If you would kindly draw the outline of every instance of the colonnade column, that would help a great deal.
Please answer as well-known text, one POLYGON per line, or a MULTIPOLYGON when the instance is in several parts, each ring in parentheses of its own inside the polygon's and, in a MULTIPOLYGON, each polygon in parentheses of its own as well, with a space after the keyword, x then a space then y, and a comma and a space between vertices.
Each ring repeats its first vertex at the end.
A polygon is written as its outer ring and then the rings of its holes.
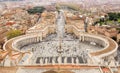
POLYGON ((58 58, 58 63, 61 64, 62 62, 62 57, 60 55, 58 58))
POLYGON ((64 60, 64 64, 67 64, 67 57, 65 57, 64 60))
POLYGON ((76 65, 80 64, 79 63, 79 60, 77 56, 76 58, 76 65))
POLYGON ((41 57, 40 61, 40 65, 43 65, 43 59, 41 57))
POLYGON ((48 59, 46 57, 45 59, 45 65, 49 64, 48 63, 48 59))
POLYGON ((42 33, 40 33, 40 41, 42 41, 42 33))
POLYGON ((52 61, 52 65, 55 65, 55 58, 53 56, 52 61))
POLYGON ((79 37, 80 42, 81 41, 85 41, 85 37, 82 33, 79 37))
POLYGON ((74 64, 74 58, 72 57, 71 56, 72 60, 72 64, 74 64))

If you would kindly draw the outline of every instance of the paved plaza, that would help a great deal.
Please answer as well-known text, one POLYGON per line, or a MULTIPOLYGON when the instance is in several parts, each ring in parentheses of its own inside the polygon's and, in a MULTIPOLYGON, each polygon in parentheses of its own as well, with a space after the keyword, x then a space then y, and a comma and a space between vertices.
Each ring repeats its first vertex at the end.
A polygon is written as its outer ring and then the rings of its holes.
POLYGON ((30 44, 23 47, 20 49, 23 51, 31 50, 33 53, 31 64, 40 64, 41 60, 43 64, 44 63, 46 62, 44 61, 48 61, 45 63, 52 63, 52 61, 53 59, 55 63, 58 63, 59 60, 63 60, 61 62, 62 64, 64 59, 65 61, 65 58, 67 63, 72 63, 72 61, 73 59, 75 64, 77 59, 80 60, 77 62, 82 63, 86 63, 86 59, 88 58, 87 55, 90 51, 91 52, 102 49, 104 47, 102 47, 98 45, 89 44, 91 43, 89 42, 81 42, 76 38, 74 38, 74 36, 70 34, 64 36, 61 46, 62 50, 63 48, 63 53, 62 51, 60 59, 59 56, 60 54, 58 53, 59 43, 58 39, 56 34, 51 34, 53 35, 49 35, 46 39, 45 38, 42 42, 30 44))

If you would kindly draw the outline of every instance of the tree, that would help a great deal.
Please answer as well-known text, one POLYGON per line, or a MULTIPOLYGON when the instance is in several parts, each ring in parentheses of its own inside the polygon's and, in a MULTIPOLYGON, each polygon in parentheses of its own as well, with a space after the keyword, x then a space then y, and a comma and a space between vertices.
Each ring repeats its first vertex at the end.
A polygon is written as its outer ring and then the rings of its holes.
POLYGON ((120 13, 118 13, 118 17, 120 20, 120 13))
POLYGON ((116 21, 118 18, 118 14, 116 13, 108 13, 109 19, 110 20, 116 21))
POLYGON ((59 11, 60 9, 60 5, 58 4, 56 4, 56 10, 59 11))
POLYGON ((7 39, 9 39, 22 35, 22 31, 18 30, 9 30, 11 31, 7 32, 7 39))
POLYGON ((38 6, 34 7, 32 9, 28 9, 27 12, 30 14, 38 14, 39 16, 37 20, 37 22, 38 22, 41 16, 40 14, 45 10, 45 8, 41 6, 38 6))
POLYGON ((38 12, 38 14, 42 13, 45 9, 45 8, 41 6, 37 6, 31 9, 29 9, 27 10, 29 14, 37 14, 38 12))

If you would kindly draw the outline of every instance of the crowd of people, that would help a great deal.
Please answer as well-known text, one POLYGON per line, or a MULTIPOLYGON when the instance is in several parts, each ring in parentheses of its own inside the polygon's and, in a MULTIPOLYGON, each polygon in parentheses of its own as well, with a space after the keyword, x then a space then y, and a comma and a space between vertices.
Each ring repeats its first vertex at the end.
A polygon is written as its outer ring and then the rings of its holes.
POLYGON ((95 45, 90 44, 90 42, 81 42, 73 36, 71 34, 65 35, 63 39, 62 38, 61 49, 64 50, 60 53, 59 54, 58 49, 60 49, 59 45, 59 41, 56 34, 51 34, 53 35, 50 35, 45 39, 41 42, 28 45, 23 47, 21 50, 26 50, 24 51, 31 50, 33 52, 32 63, 32 64, 36 64, 36 62, 37 58, 42 57, 56 57, 60 56, 65 57, 77 57, 77 56, 81 57, 85 59, 88 57, 88 53, 92 51, 97 51, 95 50, 100 49, 102 48, 95 45))

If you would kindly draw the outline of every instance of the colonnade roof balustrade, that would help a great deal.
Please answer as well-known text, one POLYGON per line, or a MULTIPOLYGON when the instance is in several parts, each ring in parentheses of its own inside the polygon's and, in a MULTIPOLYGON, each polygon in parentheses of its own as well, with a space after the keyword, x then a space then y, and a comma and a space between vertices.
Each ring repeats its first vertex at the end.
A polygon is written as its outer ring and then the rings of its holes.
POLYGON ((107 53, 110 54, 110 52, 113 53, 111 52, 115 53, 113 52, 117 51, 118 46, 116 42, 110 38, 107 38, 108 42, 109 42, 109 46, 105 49, 95 52, 91 53, 92 56, 97 56, 105 54, 107 55, 107 53))
MULTIPOLYGON (((87 34, 87 33, 84 34, 84 33, 81 34, 86 35, 86 36, 88 35, 92 37, 92 36, 96 36, 104 39, 103 39, 108 40, 109 43, 109 46, 104 49, 94 52, 91 53, 91 56, 99 56, 99 57, 109 56, 110 55, 117 51, 117 47, 118 47, 117 43, 111 39, 106 37, 100 36, 98 35, 87 34)), ((29 34, 29 35, 23 35, 23 36, 20 36, 12 39, 14 39, 9 40, 5 43, 4 47, 3 47, 5 50, 11 51, 11 50, 18 50, 13 48, 12 45, 14 43, 14 41, 20 39, 20 38, 28 38, 36 35, 37 38, 38 34, 35 34, 33 35, 33 34, 29 34), (30 36, 28 37, 28 36, 30 36)), ((74 28, 77 29, 78 31, 81 31, 78 28, 76 28, 76 26, 72 26, 72 28, 74 28)), ((44 31, 41 30, 42 32, 41 33, 44 33, 45 31, 44 29, 46 29, 46 27, 43 29, 44 31)), ((47 28, 47 31, 49 29, 49 26, 47 26, 48 28, 47 28)), ((104 42, 106 42, 105 40, 104 42)), ((42 37, 44 37, 42 36, 42 37)), ((55 28, 55 27, 54 27, 55 28)), ((80 33, 79 33, 80 34, 80 33)), ((41 34, 42 35, 42 34, 41 34)))

